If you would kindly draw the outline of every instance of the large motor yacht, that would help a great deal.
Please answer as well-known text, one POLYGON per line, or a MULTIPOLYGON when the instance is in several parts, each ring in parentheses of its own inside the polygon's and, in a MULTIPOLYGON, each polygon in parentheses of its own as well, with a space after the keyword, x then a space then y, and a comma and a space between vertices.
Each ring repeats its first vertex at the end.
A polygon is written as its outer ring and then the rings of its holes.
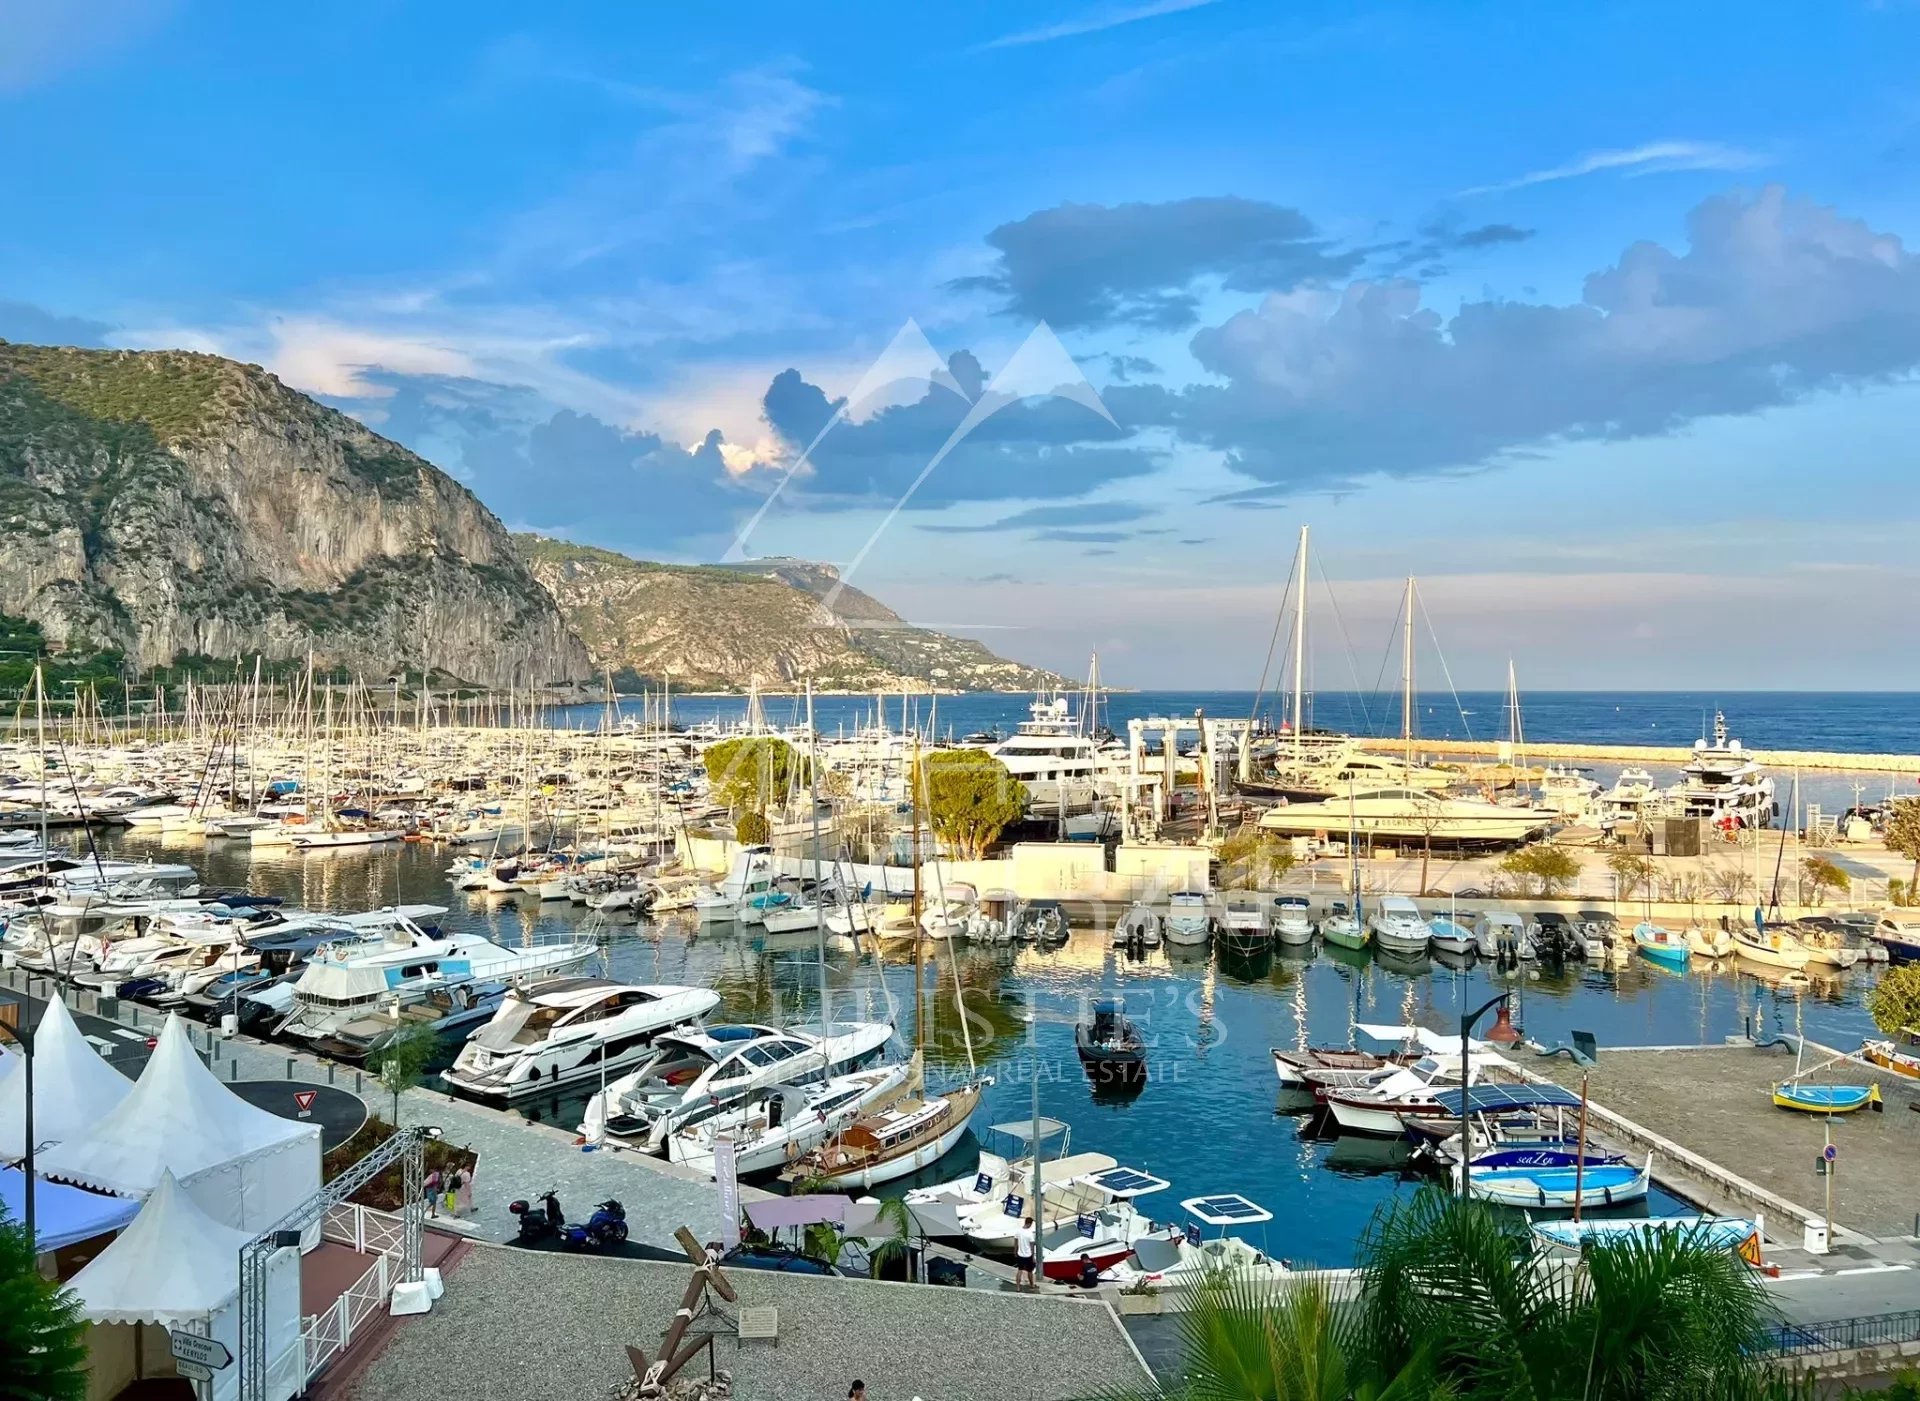
POLYGON ((719 1004, 719 995, 705 989, 672 985, 628 985, 587 976, 549 979, 508 993, 488 1023, 476 1030, 442 1078, 454 1088, 479 1097, 512 1099, 583 1080, 616 1076, 651 1053, 659 1033, 700 1020, 719 1004))
POLYGON ((1686 817, 1705 818, 1717 823, 1732 822, 1748 828, 1769 826, 1774 816, 1774 782, 1737 739, 1730 739, 1723 713, 1715 711, 1711 742, 1704 738, 1695 742, 1690 760, 1682 767, 1682 782, 1670 791, 1671 805, 1686 817))
POLYGON ((1056 814, 1088 811, 1101 790, 1117 791, 1117 781, 1126 763, 1123 749, 1104 746, 1087 733, 1063 696, 1041 696, 1030 705, 1030 719, 1020 722, 1015 733, 989 751, 1005 766, 1011 777, 1026 786, 1034 809, 1056 814))
POLYGON ((1546 830, 1560 819, 1552 810, 1496 804, 1476 798, 1448 796, 1402 786, 1380 787, 1316 801, 1287 803, 1269 809, 1260 817, 1260 827, 1287 835, 1339 834, 1350 830, 1360 835, 1404 841, 1428 841, 1456 845, 1518 843, 1546 830))

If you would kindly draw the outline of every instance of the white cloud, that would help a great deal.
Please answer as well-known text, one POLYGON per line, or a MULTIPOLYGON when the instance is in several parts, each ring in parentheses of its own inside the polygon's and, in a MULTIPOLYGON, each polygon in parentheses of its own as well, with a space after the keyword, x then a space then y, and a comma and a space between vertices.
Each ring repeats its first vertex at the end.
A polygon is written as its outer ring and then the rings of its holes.
POLYGON ((1212 4, 1216 0, 1149 0, 1149 3, 1094 12, 1077 19, 1001 36, 981 46, 984 50, 1031 45, 1099 32, 1145 20, 1196 9, 1212 4))
POLYGON ((1493 194, 1610 171, 1619 171, 1635 176, 1666 172, 1695 170, 1734 171, 1755 168, 1767 164, 1767 158, 1760 153, 1722 143, 1684 140, 1661 140, 1626 149, 1593 152, 1561 165, 1524 174, 1513 179, 1469 188, 1460 192, 1461 197, 1493 194))
POLYGON ((0 0, 0 92, 19 92, 53 81, 70 71, 140 39, 162 25, 178 7, 177 0, 0 0))

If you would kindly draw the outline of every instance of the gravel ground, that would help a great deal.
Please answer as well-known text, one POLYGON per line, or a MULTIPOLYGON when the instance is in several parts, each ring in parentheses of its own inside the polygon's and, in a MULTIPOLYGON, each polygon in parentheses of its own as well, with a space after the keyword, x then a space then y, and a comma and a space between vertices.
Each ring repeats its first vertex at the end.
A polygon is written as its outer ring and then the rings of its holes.
MULTIPOLYGON (((717 1339, 715 1365, 732 1372, 741 1401, 813 1401, 844 1396, 853 1377, 864 1379, 873 1400, 1023 1401, 1080 1396, 1105 1387, 1145 1383, 1146 1375, 1113 1315, 1097 1303, 840 1279, 803 1278, 735 1270, 729 1275, 747 1307, 779 1308, 778 1344, 717 1339)), ((431 1314, 409 1321, 352 1387, 347 1401, 599 1401, 631 1374, 623 1349, 630 1342, 652 1353, 676 1310, 690 1274, 688 1267, 485 1248, 472 1253, 448 1279, 446 1293, 431 1314)))
MULTIPOLYGON (((1862 1111, 1829 1119, 1776 1108, 1771 1104, 1771 1085, 1793 1074, 1794 1057, 1791 1051, 1738 1046, 1660 1050, 1603 1050, 1589 1075, 1592 1100, 1819 1215, 1828 1183, 1815 1172, 1830 1121, 1839 1167, 1832 1181, 1835 1222, 1879 1238, 1911 1233, 1920 1202, 1911 1171, 1920 1157, 1920 1082, 1845 1060, 1808 1076, 1810 1083, 1879 1084, 1886 1112, 1862 1111)), ((1563 1059, 1528 1061, 1531 1067, 1577 1089, 1581 1072, 1563 1059)), ((1785 1240, 1798 1237, 1798 1224, 1768 1222, 1785 1240)), ((1827 1057, 1809 1046, 1806 1063, 1810 1068, 1827 1057)))

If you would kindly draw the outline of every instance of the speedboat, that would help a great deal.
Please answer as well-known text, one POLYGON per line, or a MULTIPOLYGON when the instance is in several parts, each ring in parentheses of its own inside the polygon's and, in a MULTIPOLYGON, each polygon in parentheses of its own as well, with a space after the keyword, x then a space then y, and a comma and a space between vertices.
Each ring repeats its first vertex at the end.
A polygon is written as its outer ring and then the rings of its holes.
POLYGON ((1477 953, 1488 960, 1511 962, 1532 959, 1535 953, 1532 941, 1521 918, 1511 911, 1489 910, 1480 916, 1476 940, 1477 953))
POLYGON ((610 1136, 654 1154, 664 1153, 667 1137, 685 1125, 709 1116, 758 1089, 777 1084, 805 1084, 855 1069, 881 1053, 894 1031, 886 1022, 832 1025, 829 1036, 746 1023, 667 1032, 656 1036, 651 1052, 636 1068, 594 1095, 589 1101, 579 1131, 592 1142, 610 1136))
POLYGON ((1121 1081, 1134 1080, 1144 1075, 1146 1066, 1146 1046, 1133 1022, 1124 1015, 1123 1005, 1117 1001, 1104 999, 1093 1004, 1090 1021, 1080 1021, 1075 1028, 1076 1049, 1084 1069, 1096 1086, 1121 1081))
POLYGON ((1287 1264, 1228 1231, 1271 1222, 1272 1214, 1239 1194, 1220 1194, 1184 1200, 1180 1206, 1193 1220, 1178 1237, 1156 1235, 1136 1241, 1132 1259, 1114 1267, 1105 1277, 1124 1286, 1139 1285, 1161 1288, 1218 1283, 1278 1281, 1290 1272, 1287 1264), (1216 1227, 1219 1235, 1203 1240, 1202 1225, 1216 1227))
POLYGON ((538 982, 509 992, 487 1024, 476 1029, 442 1078, 452 1087, 482 1098, 512 1098, 556 1089, 559 1085, 618 1075, 648 1054, 658 1033, 699 1020, 720 1004, 718 995, 705 989, 674 985, 631 985, 590 977, 563 977, 538 982))
POLYGON ((1315 930, 1307 900, 1297 896, 1276 897, 1273 937, 1280 945, 1303 946, 1311 943, 1315 930))
POLYGON ((1640 953, 1651 962, 1669 969, 1683 971, 1687 968, 1690 957, 1690 948, 1686 937, 1650 922, 1642 922, 1633 929, 1633 940, 1640 953))
POLYGON ((1165 938, 1170 943, 1191 946, 1205 944, 1210 933, 1212 922, 1207 896, 1203 893, 1182 891, 1171 894, 1164 929, 1165 938))
POLYGON ((1920 910, 1906 909, 1889 909, 1880 916, 1873 929, 1871 937, 1885 948, 1890 962, 1896 964, 1920 962, 1920 910))
POLYGON ((1224 912, 1219 944, 1223 951, 1244 957, 1260 953, 1269 948, 1271 939, 1265 907, 1257 900, 1244 898, 1228 899, 1224 912))
POLYGON ((1404 896, 1388 895, 1381 897, 1368 919, 1377 947, 1391 953, 1412 954, 1426 953, 1431 942, 1432 931, 1412 900, 1404 896))
POLYGON ((1123 948, 1146 948, 1157 947, 1161 940, 1161 923, 1159 917, 1151 907, 1143 902, 1135 902, 1113 925, 1112 946, 1123 948))

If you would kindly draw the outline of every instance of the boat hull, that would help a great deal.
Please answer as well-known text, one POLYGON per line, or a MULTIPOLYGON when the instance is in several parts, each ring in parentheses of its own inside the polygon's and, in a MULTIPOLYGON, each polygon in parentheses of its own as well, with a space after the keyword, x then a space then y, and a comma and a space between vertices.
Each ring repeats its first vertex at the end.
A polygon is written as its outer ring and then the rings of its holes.
POLYGON ((1773 1087, 1772 1099, 1775 1106, 1798 1112, 1833 1115, 1856 1112, 1871 1105, 1880 1105, 1878 1086, 1811 1085, 1782 1082, 1773 1087))

